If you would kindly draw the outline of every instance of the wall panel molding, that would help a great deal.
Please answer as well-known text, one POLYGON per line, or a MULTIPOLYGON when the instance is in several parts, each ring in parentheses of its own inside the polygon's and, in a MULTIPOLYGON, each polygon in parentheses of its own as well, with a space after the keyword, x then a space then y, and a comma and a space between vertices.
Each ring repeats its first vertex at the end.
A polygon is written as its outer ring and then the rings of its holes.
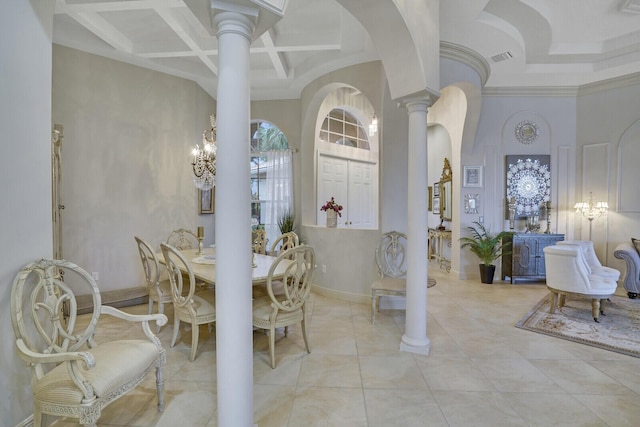
POLYGON ((617 168, 618 172, 617 195, 617 212, 635 213, 640 213, 640 200, 637 187, 640 182, 640 167, 638 167, 638 159, 640 159, 640 144, 637 143, 640 138, 640 120, 638 120, 623 133, 618 146, 618 151, 617 168))
POLYGON ((572 202, 575 193, 574 188, 571 184, 571 178, 570 171, 573 171, 571 159, 573 158, 571 146, 559 146, 555 162, 551 161, 555 176, 555 188, 552 188, 552 219, 552 228, 555 224, 555 233, 563 233, 568 239, 572 238, 573 232, 573 221, 574 217, 572 207, 575 205, 572 202))

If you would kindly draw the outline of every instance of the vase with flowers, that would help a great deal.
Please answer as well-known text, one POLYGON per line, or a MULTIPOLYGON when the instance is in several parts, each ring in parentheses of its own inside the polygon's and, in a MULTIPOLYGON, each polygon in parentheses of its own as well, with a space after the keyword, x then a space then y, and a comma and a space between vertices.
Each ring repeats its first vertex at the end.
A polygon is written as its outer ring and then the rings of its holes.
POLYGON ((333 228, 337 227, 337 217, 340 216, 341 218, 341 211, 343 210, 343 206, 336 203, 334 197, 330 197, 332 198, 324 204, 319 210, 326 212, 326 223, 328 228, 333 228))

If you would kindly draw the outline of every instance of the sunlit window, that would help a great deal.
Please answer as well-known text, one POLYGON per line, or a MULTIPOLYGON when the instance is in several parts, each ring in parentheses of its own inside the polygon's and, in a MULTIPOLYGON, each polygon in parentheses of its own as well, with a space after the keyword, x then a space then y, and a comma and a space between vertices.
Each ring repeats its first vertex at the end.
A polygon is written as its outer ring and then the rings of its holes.
POLYGON ((360 149, 369 150, 369 143, 367 134, 364 128, 357 118, 344 109, 340 108, 334 108, 325 118, 322 124, 319 136, 322 141, 360 149))

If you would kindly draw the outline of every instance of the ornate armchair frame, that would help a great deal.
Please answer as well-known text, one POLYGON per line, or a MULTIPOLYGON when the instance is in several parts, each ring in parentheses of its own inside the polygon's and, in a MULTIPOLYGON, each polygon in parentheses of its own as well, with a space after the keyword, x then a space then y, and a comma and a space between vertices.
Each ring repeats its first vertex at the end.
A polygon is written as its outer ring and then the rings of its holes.
POLYGON ((11 293, 11 314, 17 353, 31 368, 35 426, 42 426, 42 414, 78 418, 82 425, 95 426, 103 407, 126 394, 143 381, 148 373, 155 368, 159 412, 164 410, 162 367, 166 359, 165 352, 159 340, 153 333, 149 323, 154 320, 159 326, 168 322, 164 314, 142 315, 132 315, 109 306, 102 306, 100 292, 94 280, 85 270, 68 261, 43 259, 26 265, 15 277, 11 293), (127 321, 140 323, 146 339, 108 341, 98 345, 94 339, 97 326, 102 313, 127 321), (88 320, 77 318, 77 303, 73 292, 67 283, 80 287, 88 288, 93 301, 93 311, 88 320), (69 319, 65 321, 62 315, 63 302, 70 306, 69 319))

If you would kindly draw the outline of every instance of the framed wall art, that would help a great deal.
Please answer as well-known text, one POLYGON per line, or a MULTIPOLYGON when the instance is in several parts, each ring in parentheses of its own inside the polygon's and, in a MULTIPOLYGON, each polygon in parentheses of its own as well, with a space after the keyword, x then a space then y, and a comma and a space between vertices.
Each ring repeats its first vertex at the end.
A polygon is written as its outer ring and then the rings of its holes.
POLYGON ((479 203, 479 194, 465 194, 464 198, 465 200, 464 204, 465 212, 465 213, 470 214, 476 214, 478 213, 479 203))
POLYGON ((428 186, 428 211, 432 211, 432 204, 433 192, 433 188, 430 186, 428 186))
POLYGON ((482 166, 463 166, 463 187, 482 187, 482 166))
POLYGON ((215 188, 208 190, 202 190, 198 189, 198 214, 213 214, 215 205, 215 188))
POLYGON ((432 213, 438 215, 440 214, 440 197, 433 197, 432 209, 432 213))
MULTIPOLYGON (((550 160, 550 155, 508 155, 506 158, 506 201, 514 200, 515 206, 515 218, 525 218, 540 210, 542 205, 550 200, 551 183, 550 160)), ((505 218, 509 220, 508 202, 504 204, 507 208, 505 218)))

